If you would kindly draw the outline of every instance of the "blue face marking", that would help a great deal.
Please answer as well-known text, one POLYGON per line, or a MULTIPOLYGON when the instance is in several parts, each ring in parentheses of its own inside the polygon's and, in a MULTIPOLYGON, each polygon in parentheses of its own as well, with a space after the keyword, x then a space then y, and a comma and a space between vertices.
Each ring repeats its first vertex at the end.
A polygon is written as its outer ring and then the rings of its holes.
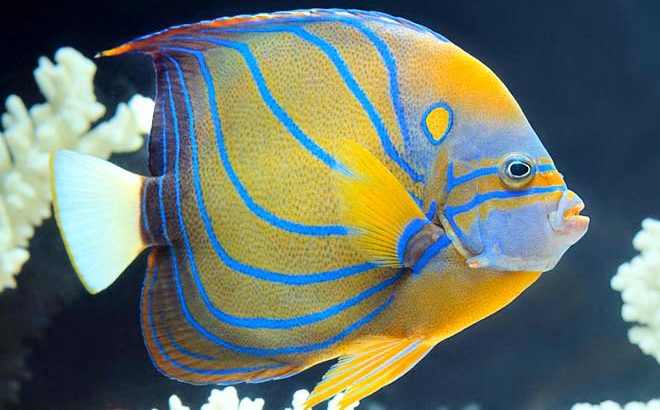
MULTIPOLYGON (((499 166, 480 168, 465 174, 458 177, 454 177, 453 170, 454 164, 450 162, 447 172, 447 185, 446 189, 447 195, 456 187, 476 179, 484 176, 495 175, 499 174, 499 166)), ((537 166, 538 172, 556 171, 556 167, 552 164, 542 164, 537 166)))
POLYGON ((422 116, 421 125, 423 131, 426 136, 430 142, 434 145, 438 145, 442 143, 445 139, 451 130, 453 125, 454 119, 454 115, 453 111, 449 105, 443 102, 438 102, 428 107, 422 116), (430 113, 437 109, 442 109, 446 111, 448 115, 448 122, 446 127, 443 133, 439 136, 435 136, 429 129, 427 125, 427 120, 430 113))

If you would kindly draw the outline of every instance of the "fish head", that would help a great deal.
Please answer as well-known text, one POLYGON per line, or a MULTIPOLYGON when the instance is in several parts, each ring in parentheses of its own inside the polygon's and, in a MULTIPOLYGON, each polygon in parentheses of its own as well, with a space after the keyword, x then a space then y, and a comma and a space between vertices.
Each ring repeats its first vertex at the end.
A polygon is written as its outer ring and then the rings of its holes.
POLYGON ((443 107, 451 113, 446 132, 442 136, 434 163, 432 186, 428 187, 426 198, 432 198, 437 205, 435 220, 448 234, 457 250, 464 256, 469 267, 508 271, 546 271, 552 269, 569 247, 577 242, 587 231, 589 218, 580 214, 585 205, 578 195, 567 187, 561 174, 510 92, 494 73, 475 59, 461 54, 453 65, 459 67, 445 72, 453 88, 444 94, 442 105, 436 103, 424 118, 429 122, 442 123, 442 118, 433 111, 443 107))
POLYGON ((579 196, 565 185, 564 179, 531 127, 526 126, 517 130, 513 129, 495 136, 489 136, 488 141, 479 141, 469 149, 459 149, 446 155, 445 182, 442 204, 438 211, 437 219, 452 239, 455 246, 466 258, 467 264, 472 268, 481 268, 505 271, 546 271, 552 269, 569 247, 577 242, 587 231, 589 218, 580 214, 585 205, 579 196))

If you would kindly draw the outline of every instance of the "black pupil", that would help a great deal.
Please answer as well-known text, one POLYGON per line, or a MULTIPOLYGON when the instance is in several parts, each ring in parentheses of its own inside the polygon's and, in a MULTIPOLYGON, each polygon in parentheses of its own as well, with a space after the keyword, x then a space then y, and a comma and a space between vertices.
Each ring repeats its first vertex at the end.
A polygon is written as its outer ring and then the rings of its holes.
POLYGON ((529 165, 522 162, 516 161, 512 163, 511 163, 509 167, 509 171, 511 175, 515 177, 520 178, 524 177, 528 175, 530 171, 530 167, 529 165))

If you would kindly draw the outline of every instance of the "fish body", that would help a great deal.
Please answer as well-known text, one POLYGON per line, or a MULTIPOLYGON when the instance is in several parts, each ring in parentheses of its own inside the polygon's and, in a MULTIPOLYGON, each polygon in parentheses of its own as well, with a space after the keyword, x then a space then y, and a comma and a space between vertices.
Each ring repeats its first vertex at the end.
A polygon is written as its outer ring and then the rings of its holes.
POLYGON ((320 362, 340 358, 308 398, 308 408, 343 391, 342 407, 363 398, 406 373, 438 343, 506 305, 560 259, 561 255, 586 232, 588 218, 578 215, 584 204, 567 186, 510 92, 488 68, 440 35, 409 21, 369 11, 308 10, 221 19, 172 28, 102 53, 105 57, 135 51, 152 56, 157 74, 156 110, 148 145, 150 177, 137 176, 98 160, 63 151, 52 156, 53 191, 57 218, 72 262, 87 289, 94 293, 108 287, 139 252, 151 249, 142 297, 142 327, 147 347, 156 367, 170 377, 193 383, 259 382, 290 376, 320 362))

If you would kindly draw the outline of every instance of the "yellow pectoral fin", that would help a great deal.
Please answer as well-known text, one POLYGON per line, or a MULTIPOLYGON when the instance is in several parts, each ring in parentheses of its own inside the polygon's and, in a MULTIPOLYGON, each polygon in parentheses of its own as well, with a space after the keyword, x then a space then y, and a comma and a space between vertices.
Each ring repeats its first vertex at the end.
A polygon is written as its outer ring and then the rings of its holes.
POLYGON ((426 224, 430 223, 412 197, 389 170, 370 152, 352 140, 341 140, 336 150, 336 156, 349 172, 344 173, 336 172, 336 183, 342 206, 341 216, 343 224, 356 228, 355 245, 373 262, 384 266, 403 267, 403 253, 408 240, 426 224))
POLYGON ((434 345, 429 343, 422 339, 406 339, 372 338, 362 342, 353 349, 353 353, 342 356, 336 364, 332 366, 312 392, 304 406, 306 410, 342 392, 344 393, 339 402, 339 410, 344 409, 354 403, 396 380, 408 371, 431 350, 434 345))

